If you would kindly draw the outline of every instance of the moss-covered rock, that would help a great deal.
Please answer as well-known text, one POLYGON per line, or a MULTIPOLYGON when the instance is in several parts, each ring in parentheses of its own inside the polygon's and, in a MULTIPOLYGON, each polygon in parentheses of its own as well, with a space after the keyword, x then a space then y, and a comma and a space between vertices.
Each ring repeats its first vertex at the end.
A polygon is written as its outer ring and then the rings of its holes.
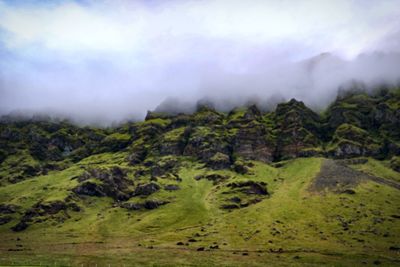
POLYGON ((109 169, 99 169, 95 168, 87 170, 88 171, 76 178, 81 183, 72 190, 75 194, 82 196, 90 196, 103 197, 107 196, 112 198, 118 201, 123 201, 129 199, 133 191, 133 182, 128 178, 125 170, 115 166, 109 169))
POLYGON ((400 172, 400 157, 392 157, 392 159, 390 161, 390 167, 394 170, 398 172, 400 172))
POLYGON ((275 112, 276 129, 275 129, 277 140, 275 155, 275 159, 285 159, 308 155, 307 152, 311 148, 317 148, 321 146, 322 136, 320 131, 322 127, 321 124, 321 118, 314 112, 305 106, 303 102, 296 101, 295 98, 286 103, 279 104, 275 112))
POLYGON ((120 150, 123 149, 128 146, 132 139, 132 138, 129 134, 125 133, 120 133, 116 132, 118 133, 113 133, 107 136, 101 141, 100 146, 102 147, 102 151, 100 152, 115 152, 120 150))
POLYGON ((328 147, 328 153, 333 156, 337 158, 343 158, 363 156, 375 156, 379 155, 381 147, 369 134, 368 132, 362 129, 350 124, 342 124, 337 128, 335 132, 332 140, 328 147))
POLYGON ((231 164, 231 161, 229 156, 225 154, 218 152, 206 161, 206 166, 210 168, 215 170, 229 168, 231 164))

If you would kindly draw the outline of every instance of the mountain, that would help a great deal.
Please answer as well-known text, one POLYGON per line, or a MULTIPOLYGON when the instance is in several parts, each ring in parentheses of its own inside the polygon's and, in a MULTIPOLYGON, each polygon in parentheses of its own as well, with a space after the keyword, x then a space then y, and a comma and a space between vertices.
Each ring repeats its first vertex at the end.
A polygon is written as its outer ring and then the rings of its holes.
POLYGON ((280 104, 271 112, 262 111, 255 105, 235 108, 229 112, 220 112, 207 103, 200 104, 193 114, 149 112, 144 121, 127 123, 111 128, 80 127, 65 121, 41 117, 30 118, 7 116, 0 120, 0 265, 11 265, 106 266, 175 266, 179 265, 202 266, 315 266, 400 265, 400 89, 382 89, 370 94, 357 90, 343 92, 323 113, 317 113, 295 99, 280 104))

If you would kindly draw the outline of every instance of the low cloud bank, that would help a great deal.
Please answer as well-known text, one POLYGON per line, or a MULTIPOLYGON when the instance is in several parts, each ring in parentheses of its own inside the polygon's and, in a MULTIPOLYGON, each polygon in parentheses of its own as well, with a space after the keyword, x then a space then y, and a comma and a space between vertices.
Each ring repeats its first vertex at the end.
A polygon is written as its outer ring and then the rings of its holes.
POLYGON ((143 119, 147 110, 160 110, 176 112, 191 112, 199 100, 213 102, 217 109, 227 110, 239 105, 254 102, 267 109, 277 102, 296 98, 316 109, 321 109, 334 99, 339 87, 349 87, 356 82, 364 85, 367 90, 383 84, 394 86, 400 84, 400 18, 399 1, 342 1, 317 1, 255 1, 251 5, 238 1, 84 1, 29 2, 20 4, 0 0, 0 115, 16 112, 29 115, 39 113, 70 118, 81 123, 99 123, 104 125, 129 119, 143 119))

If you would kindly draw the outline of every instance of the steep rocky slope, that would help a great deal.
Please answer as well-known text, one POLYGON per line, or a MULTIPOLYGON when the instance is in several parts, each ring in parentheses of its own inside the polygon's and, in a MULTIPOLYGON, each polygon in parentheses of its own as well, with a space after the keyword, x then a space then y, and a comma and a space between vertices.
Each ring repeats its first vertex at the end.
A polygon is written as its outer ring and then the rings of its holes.
POLYGON ((316 113, 295 99, 278 105, 274 111, 264 112, 254 105, 237 108, 227 113, 220 112, 207 105, 200 105, 194 114, 172 114, 149 112, 144 121, 124 124, 115 128, 78 127, 68 122, 38 118, 29 120, 3 117, 0 124, 0 231, 3 241, 0 245, 0 264, 9 264, 16 259, 48 262, 56 258, 64 264, 113 263, 118 260, 121 265, 184 264, 205 265, 274 265, 281 266, 330 264, 334 266, 368 264, 398 265, 400 245, 400 160, 400 90, 382 90, 374 94, 348 93, 341 96, 323 113, 316 113))

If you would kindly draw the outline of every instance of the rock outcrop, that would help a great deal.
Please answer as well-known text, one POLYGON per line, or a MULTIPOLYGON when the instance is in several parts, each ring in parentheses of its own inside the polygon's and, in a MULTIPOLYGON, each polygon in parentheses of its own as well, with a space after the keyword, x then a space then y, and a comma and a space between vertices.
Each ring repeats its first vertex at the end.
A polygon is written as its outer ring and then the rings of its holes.
POLYGON ((37 203, 25 212, 19 223, 12 227, 11 229, 16 232, 22 231, 26 229, 31 223, 39 223, 48 219, 52 219, 60 223, 64 222, 66 219, 70 218, 68 211, 77 212, 81 211, 81 209, 76 203, 58 200, 57 201, 45 202, 39 202, 37 203))
POLYGON ((72 190, 75 193, 82 196, 84 195, 102 197, 107 196, 112 198, 118 201, 124 201, 129 199, 130 195, 133 191, 132 187, 134 183, 126 177, 126 172, 122 169, 118 167, 114 167, 110 169, 90 169, 82 175, 77 178, 80 184, 72 190))

